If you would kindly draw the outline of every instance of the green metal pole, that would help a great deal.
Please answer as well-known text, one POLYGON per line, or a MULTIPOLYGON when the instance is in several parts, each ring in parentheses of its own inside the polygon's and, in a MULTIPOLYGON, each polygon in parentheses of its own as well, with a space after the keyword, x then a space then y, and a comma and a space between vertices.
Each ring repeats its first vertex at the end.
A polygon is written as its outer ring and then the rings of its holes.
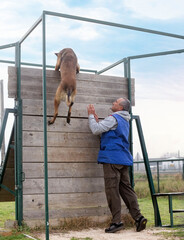
MULTIPOLYGON (((21 62, 21 65, 32 66, 38 67, 42 67, 42 64, 29 63, 25 62, 21 62)), ((80 72, 89 72, 93 73, 98 74, 97 70, 89 69, 81 69, 80 67, 80 72)), ((4 60, 0 60, 0 63, 2 63, 15 64, 15 61, 4 60)), ((46 65, 46 68, 53 68, 54 70, 55 66, 53 65, 46 65)))
POLYGON ((124 76, 126 79, 128 74, 127 73, 127 58, 125 58, 124 63, 124 76))
POLYGON ((81 21, 90 22, 92 23, 105 25, 114 27, 123 28, 131 30, 139 31, 148 33, 160 35, 170 37, 182 39, 184 39, 184 36, 182 35, 175 34, 164 32, 159 31, 155 30, 148 29, 127 25, 116 23, 115 23, 99 20, 87 18, 71 15, 54 12, 48 11, 43 11, 43 14, 54 16, 55 16, 72 19, 81 21))
MULTIPOLYGON (((18 188, 17 190, 18 182, 18 168, 17 153, 17 112, 15 115, 14 131, 14 143, 15 141, 14 146, 15 144, 14 151, 14 165, 15 181, 15 218, 18 223, 18 188)), ((15 102, 15 109, 16 107, 16 100, 15 102)))
POLYGON ((12 47, 16 47, 17 43, 16 41, 15 43, 14 43, 3 45, 0 46, 0 49, 11 48, 12 47))
POLYGON ((124 60, 127 58, 124 58, 118 61, 113 64, 112 64, 109 66, 97 72, 96 74, 100 74, 111 69, 116 66, 126 61, 124 60))
POLYGON ((172 201, 172 195, 170 195, 168 196, 169 206, 170 220, 170 224, 172 228, 173 226, 173 214, 172 201))
POLYGON ((175 54, 179 54, 184 52, 184 49, 177 49, 179 50, 168 51, 158 52, 146 54, 131 56, 128 57, 132 60, 133 59, 139 59, 143 58, 154 57, 168 55, 175 54))
POLYGON ((17 160, 17 184, 16 189, 18 194, 17 198, 18 202, 17 204, 18 208, 18 224, 19 226, 22 225, 23 215, 23 194, 22 189, 23 191, 22 180, 22 108, 21 89, 21 68, 20 64, 21 60, 21 47, 19 42, 16 43, 15 54, 16 57, 15 60, 17 72, 17 99, 16 103, 17 113, 16 119, 17 118, 16 124, 17 124, 16 128, 17 132, 17 139, 16 137, 17 143, 17 148, 16 152, 17 160))
POLYGON ((149 161, 146 146, 144 139, 142 128, 139 116, 133 116, 133 117, 136 121, 137 128, 140 141, 142 152, 144 160, 145 166, 146 171, 149 185, 151 195, 154 208, 155 218, 155 225, 158 226, 162 226, 160 215, 159 209, 158 206, 157 199, 153 197, 153 195, 155 192, 155 190, 152 176, 149 161))
MULTIPOLYGON (((124 60, 125 62, 125 73, 128 80, 128 98, 130 102, 130 117, 131 115, 130 126, 129 141, 130 143, 130 151, 133 157, 133 139, 132 122, 132 101, 131 84, 131 72, 130 59, 128 58, 124 60)), ((129 171, 131 186, 134 187, 134 180, 133 165, 129 167, 129 171)))
POLYGON ((157 178, 158 190, 158 194, 160 192, 160 188, 159 179, 159 162, 157 162, 157 178))
POLYGON ((46 93, 46 22, 45 15, 43 12, 42 21, 42 41, 43 53, 43 70, 42 74, 43 80, 43 120, 44 138, 44 174, 45 192, 45 228, 46 240, 49 240, 49 216, 48 197, 48 174, 47 155, 47 112, 46 93))

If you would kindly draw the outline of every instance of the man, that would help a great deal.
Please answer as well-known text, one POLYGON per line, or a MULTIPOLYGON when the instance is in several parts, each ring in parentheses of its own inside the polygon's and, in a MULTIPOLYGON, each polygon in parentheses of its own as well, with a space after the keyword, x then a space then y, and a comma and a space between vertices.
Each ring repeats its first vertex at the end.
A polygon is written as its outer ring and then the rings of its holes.
POLYGON ((89 126, 93 134, 98 135, 102 134, 101 139, 100 150, 98 156, 98 163, 102 163, 103 165, 105 188, 106 196, 109 208, 111 212, 112 216, 112 222, 109 228, 105 229, 105 233, 113 233, 122 229, 124 224, 121 221, 121 196, 127 207, 132 217, 136 223, 136 231, 143 231, 146 227, 147 219, 140 213, 139 206, 137 201, 137 197, 134 191, 131 186, 129 178, 129 170, 128 166, 131 166, 133 163, 133 158, 129 151, 129 144, 128 140, 129 134, 129 127, 130 113, 129 115, 130 104, 129 100, 125 98, 120 98, 113 102, 111 110, 114 111, 112 115, 107 117, 103 120, 99 121, 93 105, 91 104, 87 107, 88 111, 89 121, 89 126))

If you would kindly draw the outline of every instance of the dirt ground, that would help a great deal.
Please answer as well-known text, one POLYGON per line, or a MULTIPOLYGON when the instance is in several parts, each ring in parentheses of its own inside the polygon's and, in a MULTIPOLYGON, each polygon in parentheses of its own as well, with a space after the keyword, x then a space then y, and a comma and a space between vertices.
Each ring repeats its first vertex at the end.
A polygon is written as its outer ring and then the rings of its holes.
MULTIPOLYGON (((88 237, 94 240, 125 240, 123 239, 132 240, 159 240, 164 239, 164 237, 160 235, 156 235, 153 233, 157 233, 165 231, 169 231, 170 230, 158 229, 154 228, 150 229, 147 229, 141 232, 136 232, 133 228, 131 229, 122 230, 116 233, 106 233, 105 234, 104 229, 93 229, 83 230, 79 232, 75 231, 72 231, 64 233, 59 233, 51 234, 50 232, 50 240, 69 240, 73 237, 77 238, 81 240, 82 240, 88 237)), ((37 236, 42 240, 45 240, 45 234, 41 234, 37 236)))

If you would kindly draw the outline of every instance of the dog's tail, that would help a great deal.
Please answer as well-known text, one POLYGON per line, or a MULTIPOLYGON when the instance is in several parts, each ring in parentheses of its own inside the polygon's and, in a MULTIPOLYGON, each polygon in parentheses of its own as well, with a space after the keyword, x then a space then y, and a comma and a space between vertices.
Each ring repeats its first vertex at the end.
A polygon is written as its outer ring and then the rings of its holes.
POLYGON ((71 103, 71 96, 72 92, 71 89, 67 89, 66 100, 67 105, 69 106, 71 103))

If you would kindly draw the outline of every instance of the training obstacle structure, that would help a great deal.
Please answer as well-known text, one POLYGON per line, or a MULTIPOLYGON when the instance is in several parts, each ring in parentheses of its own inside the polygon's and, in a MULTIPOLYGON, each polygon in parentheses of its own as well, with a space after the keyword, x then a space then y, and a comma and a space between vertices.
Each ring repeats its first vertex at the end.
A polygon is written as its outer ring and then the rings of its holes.
MULTIPOLYGON (((48 180, 49 202, 49 218, 51 224, 57 225, 65 218, 84 217, 88 217, 95 221, 104 221, 110 214, 105 195, 102 165, 97 163, 97 158, 100 142, 100 137, 92 134, 88 126, 87 105, 91 103, 94 104, 99 118, 103 118, 109 115, 112 102, 118 98, 123 97, 128 97, 128 82, 127 78, 93 74, 79 73, 77 76, 77 95, 72 110, 71 126, 66 123, 66 119, 68 108, 64 102, 61 102, 59 109, 59 114, 54 124, 47 127, 48 155, 48 180)), ((34 68, 21 68, 21 89, 23 116, 22 130, 23 142, 23 174, 24 178, 23 187, 23 220, 30 226, 40 225, 44 224, 45 211, 44 208, 44 168, 43 133, 42 70, 34 68)), ((54 112, 54 98, 57 87, 60 81, 60 73, 52 70, 46 70, 47 97, 47 109, 48 121, 54 112)), ((17 93, 16 90, 17 79, 16 68, 10 66, 8 69, 9 78, 8 85, 8 92, 9 98, 16 98, 17 93)), ((132 79, 132 84, 131 88, 132 96, 132 103, 134 106, 134 80, 132 79)), ((128 212, 122 201, 122 213, 128 212)))

